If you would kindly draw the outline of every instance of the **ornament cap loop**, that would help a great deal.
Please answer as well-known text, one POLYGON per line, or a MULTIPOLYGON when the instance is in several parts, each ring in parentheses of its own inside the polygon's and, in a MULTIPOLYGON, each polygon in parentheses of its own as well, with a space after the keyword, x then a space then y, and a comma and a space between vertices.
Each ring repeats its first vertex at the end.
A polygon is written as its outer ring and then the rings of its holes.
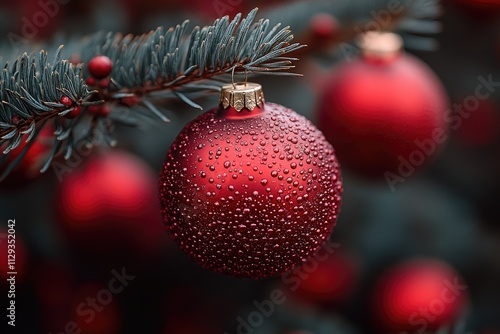
POLYGON ((261 84, 259 84, 248 82, 240 82, 223 85, 222 88, 220 98, 220 103, 225 110, 230 107, 234 108, 238 113, 244 108, 253 111, 257 107, 262 108, 264 101, 264 96, 261 84))

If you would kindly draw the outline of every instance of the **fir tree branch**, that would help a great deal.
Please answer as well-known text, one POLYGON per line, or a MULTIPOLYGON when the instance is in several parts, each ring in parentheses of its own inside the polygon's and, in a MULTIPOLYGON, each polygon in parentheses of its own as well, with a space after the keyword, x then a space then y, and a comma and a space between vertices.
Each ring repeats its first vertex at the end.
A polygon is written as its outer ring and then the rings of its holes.
MULTIPOLYGON (((140 36, 125 35, 118 33, 98 33, 70 46, 71 61, 61 59, 62 46, 56 50, 52 63, 44 51, 34 55, 25 54, 15 60, 12 65, 5 65, 0 81, 0 165, 0 182, 20 159, 7 159, 11 151, 26 141, 21 156, 25 153, 39 132, 40 125, 52 122, 55 128, 54 136, 56 141, 41 171, 47 170, 53 158, 61 153, 67 160, 78 144, 84 142, 91 146, 96 130, 112 146, 115 142, 111 136, 114 122, 130 125, 136 124, 136 118, 94 113, 89 112, 91 107, 106 105, 109 109, 132 108, 136 111, 145 109, 163 121, 169 121, 151 100, 157 98, 178 98, 193 107, 202 108, 190 99, 189 94, 218 89, 217 80, 236 69, 261 74, 294 75, 288 71, 294 68, 292 62, 298 59, 287 55, 302 48, 301 43, 292 43, 293 36, 289 27, 271 26, 269 20, 263 18, 254 23, 257 12, 256 8, 244 19, 239 13, 232 21, 227 17, 216 20, 213 25, 195 28, 188 32, 188 21, 168 29, 160 28, 140 36), (87 85, 85 79, 89 78, 87 64, 96 55, 107 55, 113 64, 109 85, 87 85), (80 138, 75 138, 74 127, 83 123, 89 130, 80 138), (62 97, 68 97, 71 102, 70 106, 61 102, 62 97), (84 124, 83 119, 91 120, 84 124)), ((319 12, 330 12, 352 31, 355 24, 361 26, 373 20, 372 12, 386 8, 389 0, 365 0, 362 6, 354 5, 351 0, 318 0, 313 7, 306 1, 298 1, 274 11, 265 12, 274 22, 284 21, 301 33, 309 22, 307 18, 319 12)), ((391 22, 387 30, 399 27, 418 34, 435 32, 438 27, 432 20, 437 14, 436 0, 401 0, 404 11, 399 15, 391 16, 391 22)), ((429 44, 425 37, 418 37, 416 42, 422 46, 429 44)), ((347 40, 355 36, 352 32, 344 36, 347 40)))
MULTIPOLYGON (((162 93, 169 93, 193 106, 198 106, 186 95, 190 92, 204 90, 211 86, 201 82, 229 73, 234 69, 270 74, 293 69, 293 58, 283 56, 304 46, 293 42, 293 36, 287 27, 280 29, 278 25, 271 27, 268 20, 253 22, 257 11, 255 8, 245 19, 239 13, 232 21, 227 17, 216 20, 213 25, 201 28, 196 26, 191 32, 187 32, 188 22, 166 30, 161 27, 150 33, 139 36, 124 35, 117 33, 98 33, 84 41, 73 52, 81 56, 78 66, 60 58, 62 45, 57 51, 52 62, 48 59, 48 54, 42 50, 37 56, 25 54, 10 65, 5 66, 0 83, 0 146, 3 155, 7 155, 24 141, 28 143, 34 140, 37 127, 50 120, 54 121, 56 142, 42 169, 46 170, 55 156, 63 151, 66 160, 70 157, 74 147, 81 140, 74 140, 74 128, 88 114, 88 107, 108 103, 114 105, 129 98, 135 99, 131 106, 138 102, 164 121, 168 119, 148 100, 162 93), (86 65, 96 55, 106 55, 113 61, 113 67, 109 87, 92 89, 87 86, 84 79, 89 77, 86 65), (83 111, 73 119, 67 119, 77 107, 83 111), (70 98, 72 104, 68 107, 60 101, 65 96, 70 98)), ((93 115, 84 141, 92 142, 92 134, 98 128, 106 130, 105 136, 111 144, 115 143, 109 136, 112 128, 109 124, 110 119, 131 123, 124 119, 93 115)), ((13 167, 9 166, 0 178, 4 178, 13 167)))

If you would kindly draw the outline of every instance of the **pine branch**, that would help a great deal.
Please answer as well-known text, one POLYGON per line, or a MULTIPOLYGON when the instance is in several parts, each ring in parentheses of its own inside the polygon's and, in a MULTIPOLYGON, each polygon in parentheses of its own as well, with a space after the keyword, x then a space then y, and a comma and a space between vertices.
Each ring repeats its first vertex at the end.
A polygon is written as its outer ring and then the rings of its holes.
MULTIPOLYGON (((106 103, 114 105, 121 103, 127 105, 126 98, 134 98, 133 106, 138 102, 164 121, 168 120, 149 100, 160 93, 171 94, 193 106, 198 106, 186 95, 193 91, 206 90, 209 85, 198 83, 236 70, 272 74, 293 69, 292 61, 297 59, 283 56, 303 47, 297 43, 292 44, 293 36, 287 27, 280 29, 278 25, 271 27, 268 19, 253 23, 257 11, 255 8, 244 20, 239 13, 231 22, 228 17, 216 20, 213 25, 201 28, 197 27, 187 34, 188 21, 167 30, 161 28, 141 36, 124 35, 116 33, 98 33, 85 41, 74 51, 81 56, 80 64, 76 65, 60 58, 62 46, 58 48, 53 62, 49 61, 47 53, 42 51, 37 56, 25 54, 11 65, 5 66, 0 83, 1 98, 0 111, 0 146, 5 156, 21 144, 21 138, 27 143, 34 139, 35 130, 39 124, 52 120, 55 126, 56 143, 41 172, 48 168, 54 156, 62 152, 67 160, 78 141, 74 139, 74 127, 89 114, 89 107, 106 103), (86 85, 84 79, 89 77, 85 64, 98 54, 109 56, 113 63, 110 86, 93 90, 86 85), (71 105, 67 106, 60 101, 64 97, 70 97, 71 105), (81 108, 75 119, 67 119, 77 108, 81 108)), ((109 118, 93 114, 88 133, 84 138, 91 144, 92 134, 96 128, 112 129, 112 126, 103 126, 103 117, 109 122, 109 118)), ((110 117, 124 123, 129 120, 110 117)), ((5 170, 0 179, 7 177, 5 170)))
MULTIPOLYGON (((164 122, 169 120, 152 101, 157 98, 179 99, 196 108, 202 108, 189 97, 194 94, 209 90, 219 90, 216 82, 235 69, 259 74, 294 75, 288 71, 295 67, 291 63, 297 59, 288 55, 304 47, 299 43, 291 43, 294 37, 289 27, 271 26, 270 20, 262 19, 254 23, 257 12, 256 8, 244 19, 239 13, 232 21, 227 17, 216 20, 213 25, 188 31, 188 21, 166 30, 161 27, 147 34, 136 36, 117 33, 98 33, 77 43, 69 43, 65 52, 72 61, 61 59, 62 47, 58 47, 52 62, 44 51, 34 55, 24 54, 11 64, 5 65, 0 81, 0 166, 0 182, 15 167, 39 133, 42 124, 54 123, 55 144, 42 169, 46 170, 55 156, 62 155, 68 160, 77 146, 83 143, 91 146, 97 131, 111 145, 116 144, 111 135, 115 123, 135 126, 139 121, 137 117, 144 109, 164 122), (87 85, 89 61, 97 55, 106 55, 114 64, 108 84, 95 83, 87 85), (27 142, 17 159, 8 159, 11 151, 23 143, 27 142), (75 127, 80 125, 89 130, 80 138, 75 138, 75 127), (98 106, 113 112, 97 113, 90 111, 98 106), (132 108, 135 112, 117 115, 122 108, 132 108), (61 103, 63 97, 68 97, 70 102, 61 103)), ((343 28, 339 42, 350 40, 368 27, 367 23, 376 21, 373 14, 389 9, 389 0, 367 0, 356 2, 349 0, 317 0, 312 7, 309 1, 301 0, 264 13, 275 22, 285 22, 300 34, 307 30, 311 17, 321 12, 330 13, 339 20, 343 28)), ((400 0, 402 11, 390 14, 385 30, 400 29, 411 46, 421 49, 431 49, 435 46, 433 39, 423 35, 436 33, 440 26, 433 20, 439 13, 438 0, 400 0)), ((16 59, 5 54, 6 59, 16 59)))

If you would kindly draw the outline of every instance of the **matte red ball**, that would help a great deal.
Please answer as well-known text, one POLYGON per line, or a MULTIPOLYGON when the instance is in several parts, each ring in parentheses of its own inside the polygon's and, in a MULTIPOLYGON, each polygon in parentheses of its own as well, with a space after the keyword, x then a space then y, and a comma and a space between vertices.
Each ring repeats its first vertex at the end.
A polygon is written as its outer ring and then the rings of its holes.
POLYGON ((160 180, 160 193, 166 229, 183 250, 204 267, 225 274, 256 279, 283 274, 302 263, 326 242, 335 224, 339 210, 342 188, 339 166, 332 147, 320 132, 308 120, 289 109, 277 104, 267 103, 264 108, 237 113, 231 108, 225 111, 220 107, 208 111, 187 125, 178 136, 167 154, 160 180))
POLYGON ((434 73, 422 62, 413 56, 398 54, 392 59, 380 59, 364 57, 356 59, 349 63, 345 63, 334 71, 322 94, 317 112, 317 124, 335 148, 342 166, 363 176, 381 178, 388 172, 400 175, 399 169, 404 160, 409 162, 413 168, 419 167, 433 155, 447 136, 447 112, 448 101, 443 87, 434 73))
POLYGON ((88 65, 88 69, 91 76, 97 79, 103 79, 107 77, 111 74, 113 66, 112 62, 110 58, 106 56, 101 55, 95 57, 91 59, 88 65))
POLYGON ((114 256, 124 257, 126 254, 135 256, 147 254, 160 242, 159 238, 164 237, 161 221, 160 207, 157 199, 158 193, 156 176, 144 162, 130 154, 118 151, 111 151, 104 154, 94 154, 89 161, 76 160, 72 163, 71 168, 58 165, 57 175, 61 182, 56 192, 55 203, 56 216, 61 230, 75 254, 92 257, 106 254, 106 258, 110 259, 114 256), (74 166, 79 162, 80 166, 74 166))
POLYGON ((372 312, 374 320, 383 328, 390 333, 398 333, 402 331, 415 332, 434 331, 443 325, 455 321, 462 311, 467 299, 467 288, 458 272, 445 263, 437 260, 429 259, 419 259, 406 262, 391 269, 384 274, 378 282, 373 293, 372 312))

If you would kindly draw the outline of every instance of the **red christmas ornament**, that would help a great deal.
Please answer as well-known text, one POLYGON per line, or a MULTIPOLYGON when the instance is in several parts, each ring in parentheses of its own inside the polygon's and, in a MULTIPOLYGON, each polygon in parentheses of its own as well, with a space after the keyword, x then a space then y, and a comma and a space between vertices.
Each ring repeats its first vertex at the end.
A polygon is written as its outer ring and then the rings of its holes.
POLYGON ((62 181, 58 189, 56 197, 56 212, 62 230, 72 248, 76 254, 93 257, 105 254, 109 259, 116 255, 122 257, 130 253, 134 256, 148 254, 157 247, 163 234, 159 204, 157 198, 157 180, 153 172, 140 160, 128 154, 117 151, 113 151, 94 155, 91 160, 74 170, 68 170, 61 174, 62 181))
POLYGON ((333 254, 324 259, 312 258, 302 268, 297 268, 287 281, 290 281, 289 289, 294 297, 301 301, 327 306, 340 304, 346 301, 352 294, 356 285, 358 276, 358 266, 354 259, 346 255, 340 254, 333 254))
POLYGON ((330 142, 334 145, 340 161, 351 170, 365 176, 383 177, 387 171, 399 175, 402 165, 409 162, 413 168, 420 166, 436 151, 439 145, 446 137, 447 124, 445 120, 447 105, 445 92, 438 79, 426 65, 412 56, 401 53, 402 40, 395 34, 374 32, 366 34, 363 45, 363 56, 343 65, 335 71, 322 96, 317 114, 317 124, 330 142))
POLYGON ((463 282, 459 274, 447 264, 436 260, 426 260, 421 259, 407 262, 393 268, 382 276, 375 287, 372 306, 374 319, 383 328, 391 333, 399 333, 400 331, 417 332, 435 331, 440 327, 456 319, 462 310, 467 300, 467 287, 463 282))
POLYGON ((164 220, 167 230, 183 250, 204 267, 221 273, 257 279, 282 274, 300 264, 326 242, 334 226, 339 210, 342 187, 339 166, 332 147, 323 136, 308 120, 289 109, 277 104, 264 103, 261 85, 248 83, 224 86, 221 95, 221 105, 203 114, 186 126, 174 142, 167 155, 160 181, 160 192, 164 220))
POLYGON ((103 79, 107 77, 111 74, 113 65, 111 60, 107 56, 101 55, 93 58, 89 61, 88 68, 89 72, 91 76, 97 79, 103 79))

